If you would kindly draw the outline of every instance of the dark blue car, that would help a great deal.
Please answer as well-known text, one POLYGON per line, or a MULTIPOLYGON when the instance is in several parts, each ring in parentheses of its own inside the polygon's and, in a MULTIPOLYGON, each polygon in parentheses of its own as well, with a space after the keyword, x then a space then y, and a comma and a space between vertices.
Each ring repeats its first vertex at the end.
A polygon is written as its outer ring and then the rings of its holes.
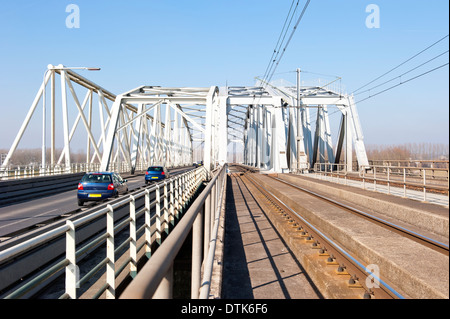
POLYGON ((162 166, 152 166, 147 169, 147 170, 145 174, 145 184, 147 184, 152 181, 158 181, 170 177, 168 171, 162 166))
POLYGON ((87 201, 98 201, 113 197, 116 197, 120 194, 126 193, 128 190, 127 180, 122 178, 118 174, 111 172, 96 172, 92 173, 86 173, 81 180, 78 185, 78 191, 77 195, 78 199, 78 205, 81 206, 87 201))

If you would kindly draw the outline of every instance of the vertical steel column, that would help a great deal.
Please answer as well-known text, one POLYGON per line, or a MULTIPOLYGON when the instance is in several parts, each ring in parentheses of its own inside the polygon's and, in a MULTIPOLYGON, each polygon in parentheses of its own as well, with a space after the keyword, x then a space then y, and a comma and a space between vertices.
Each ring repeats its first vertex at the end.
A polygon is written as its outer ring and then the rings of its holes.
POLYGON ((69 132, 68 111, 67 102, 66 79, 66 72, 63 70, 61 70, 61 93, 62 103, 63 125, 63 129, 64 147, 64 151, 63 151, 65 159, 65 170, 67 174, 70 170, 71 163, 70 158, 70 145, 69 132))
MULTIPOLYGON (((93 92, 94 91, 90 90, 89 96, 89 100, 88 119, 88 129, 91 130, 92 130, 92 114, 93 96, 93 92)), ((90 161, 90 153, 91 139, 89 135, 88 135, 87 139, 86 156, 86 163, 89 163, 90 161)), ((92 143, 95 143, 93 140, 92 143)))
POLYGON ((56 106, 55 99, 55 73, 53 70, 51 73, 51 129, 51 134, 50 132, 51 138, 51 154, 50 163, 52 168, 54 167, 55 163, 56 150, 55 133, 56 132, 55 127, 55 104, 56 106))
MULTIPOLYGON (((41 153, 42 151, 41 158, 41 169, 42 173, 40 173, 45 175, 46 163, 46 112, 46 97, 45 90, 46 86, 44 86, 43 95, 43 97, 42 102, 43 100, 42 109, 42 144, 41 153)), ((48 69, 47 72, 49 71, 48 69)))
POLYGON ((50 77, 53 72, 48 72, 45 76, 44 80, 34 100, 20 129, 18 134, 17 134, 13 143, 9 151, 7 156, 4 161, 2 165, 5 169, 9 162, 12 155, 16 149, 32 117, 38 104, 40 100, 46 85, 50 77))

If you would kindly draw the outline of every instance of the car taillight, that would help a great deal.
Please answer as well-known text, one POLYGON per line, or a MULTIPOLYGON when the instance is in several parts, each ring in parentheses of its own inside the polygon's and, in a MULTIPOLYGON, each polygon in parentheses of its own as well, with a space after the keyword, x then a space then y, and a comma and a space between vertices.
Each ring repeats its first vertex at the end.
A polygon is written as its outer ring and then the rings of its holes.
POLYGON ((147 170, 145 174, 148 175, 149 173, 147 170))
POLYGON ((163 175, 165 175, 165 172, 160 173, 163 175))
POLYGON ((78 185, 78 190, 83 190, 84 189, 82 184, 80 182, 78 185))
POLYGON ((110 190, 114 190, 114 184, 109 184, 107 189, 110 190))

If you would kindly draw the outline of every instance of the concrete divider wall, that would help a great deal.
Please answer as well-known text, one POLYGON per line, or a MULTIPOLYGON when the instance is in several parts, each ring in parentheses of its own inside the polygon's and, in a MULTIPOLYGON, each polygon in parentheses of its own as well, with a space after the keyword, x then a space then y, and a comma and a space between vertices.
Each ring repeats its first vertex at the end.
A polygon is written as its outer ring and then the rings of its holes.
POLYGON ((381 213, 398 219, 404 222, 412 224, 439 235, 449 238, 449 226, 448 209, 438 206, 432 208, 429 204, 417 202, 412 206, 413 200, 390 196, 388 201, 385 200, 388 195, 373 192, 369 195, 366 190, 366 195, 360 190, 347 186, 339 185, 339 187, 332 187, 332 184, 327 184, 326 188, 323 187, 323 183, 307 178, 301 178, 285 174, 281 174, 277 176, 286 181, 294 184, 303 185, 314 191, 325 193, 332 196, 336 196, 342 199, 381 213), (409 203, 402 203, 408 201, 409 203))
MULTIPOLYGON (((354 219, 351 214, 345 219, 341 219, 332 214, 315 211, 311 203, 299 203, 298 199, 271 184, 263 175, 258 175, 258 182, 287 205, 296 211, 325 234, 332 234, 332 238, 351 254, 356 254, 363 264, 377 264, 383 273, 383 280, 387 282, 406 298, 441 298, 448 299, 448 257, 432 251, 412 241, 405 239, 401 244, 382 237, 374 238, 358 228, 354 219), (404 254, 403 250, 407 252, 415 251, 414 255, 404 254), (384 240, 383 244, 379 245, 379 240, 384 240), (433 276, 428 275, 433 272, 433 276)), ((385 230, 384 234, 391 233, 385 230)))

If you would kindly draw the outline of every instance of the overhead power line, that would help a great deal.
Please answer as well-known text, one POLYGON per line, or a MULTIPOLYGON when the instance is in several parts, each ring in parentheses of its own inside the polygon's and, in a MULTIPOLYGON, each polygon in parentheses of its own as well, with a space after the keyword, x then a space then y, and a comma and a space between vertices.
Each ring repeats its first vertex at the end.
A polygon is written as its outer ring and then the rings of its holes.
POLYGON ((446 54, 450 51, 448 50, 444 52, 421 64, 393 78, 375 86, 355 94, 355 96, 360 95, 382 86, 386 84, 402 77, 408 74, 429 63, 446 54))
POLYGON ((449 65, 449 63, 445 63, 445 64, 439 66, 435 68, 418 75, 407 80, 401 82, 388 88, 369 96, 369 97, 363 99, 356 102, 356 104, 360 103, 374 97, 393 89, 397 87, 412 81, 421 77, 428 74, 438 70, 448 65, 449 65))
POLYGON ((413 56, 395 67, 366 84, 356 90, 352 92, 355 93, 368 86, 373 83, 402 66, 415 58, 433 47, 444 40, 450 36, 448 35, 445 36, 426 48, 422 50, 413 56))
POLYGON ((302 11, 299 16, 289 36, 287 41, 284 45, 283 49, 281 51, 281 47, 282 47, 292 21, 298 7, 299 1, 298 1, 291 16, 292 9, 294 2, 292 4, 284 25, 273 54, 265 73, 263 79, 265 83, 270 82, 270 81, 286 51, 298 27, 298 26, 303 18, 306 11, 311 1, 312 0, 307 0, 304 6, 302 11), (286 24, 288 19, 290 21, 286 29, 286 24), (282 41, 280 42, 281 37, 282 41))
MULTIPOLYGON (((276 56, 279 52, 279 46, 281 47, 283 41, 289 26, 286 28, 286 26, 289 19, 289 16, 291 16, 291 13, 294 6, 295 0, 293 0, 287 16, 284 23, 282 30, 280 34, 273 52, 263 77, 264 80, 271 68, 273 61, 277 60, 276 59, 276 56), (280 41, 283 37, 283 40, 280 44, 280 41), (285 30, 285 28, 286 29, 286 33, 285 30)), ((294 15, 299 3, 297 0, 297 4, 293 13, 290 21, 292 21, 292 19, 293 15, 294 15)))

